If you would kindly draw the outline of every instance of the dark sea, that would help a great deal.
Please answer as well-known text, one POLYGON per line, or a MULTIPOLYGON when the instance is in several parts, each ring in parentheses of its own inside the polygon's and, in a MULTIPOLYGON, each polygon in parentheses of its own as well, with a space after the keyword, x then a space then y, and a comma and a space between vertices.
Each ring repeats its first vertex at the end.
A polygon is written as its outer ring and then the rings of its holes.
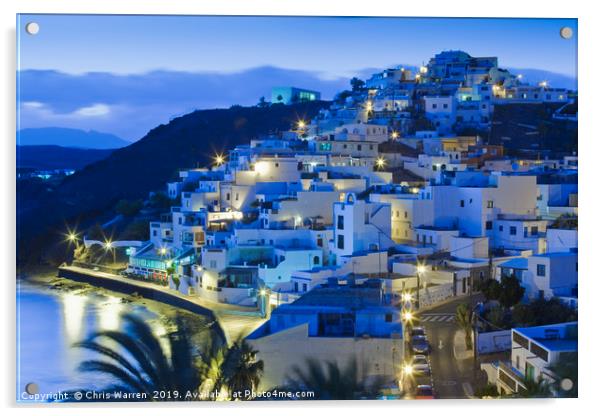
MULTIPOLYGON (((101 389, 114 381, 108 376, 97 374, 83 373, 77 370, 79 363, 86 359, 99 358, 97 354, 78 348, 73 347, 73 343, 83 340, 96 331, 110 329, 123 329, 122 313, 132 313, 145 320, 151 327, 156 336, 160 337, 175 329, 175 316, 184 319, 194 340, 199 344, 207 342, 210 335, 206 329, 210 322, 207 317, 200 316, 149 300, 130 297, 96 288, 55 278, 52 283, 18 279, 17 284, 17 378, 17 401, 32 401, 23 394, 28 383, 35 383, 40 394, 53 394, 78 389, 101 389)), ((161 342, 168 351, 168 345, 165 340, 161 342)))

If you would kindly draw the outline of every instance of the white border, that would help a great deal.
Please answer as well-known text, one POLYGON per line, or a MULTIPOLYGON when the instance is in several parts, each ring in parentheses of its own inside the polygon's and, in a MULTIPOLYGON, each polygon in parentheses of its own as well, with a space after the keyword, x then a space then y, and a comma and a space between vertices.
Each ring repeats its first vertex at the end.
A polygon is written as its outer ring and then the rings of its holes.
MULTIPOLYGON (((249 413, 299 415, 322 410, 364 415, 374 407, 376 411, 391 415, 403 412, 419 414, 437 414, 477 412, 490 415, 526 412, 533 414, 589 414, 588 410, 601 407, 596 401, 600 394, 597 381, 600 371, 602 341, 600 327, 602 315, 598 311, 602 274, 597 266, 601 219, 594 217, 602 205, 599 182, 602 176, 597 169, 602 149, 600 135, 594 120, 599 119, 601 61, 600 57, 601 23, 592 2, 506 0, 499 2, 473 1, 409 1, 397 0, 365 1, 349 0, 228 0, 219 1, 195 0, 83 0, 5 0, 0 2, 3 40, 1 64, 3 91, 0 107, 4 136, 2 151, 3 160, 2 169, 2 244, 1 251, 3 270, 3 338, 1 356, 3 360, 2 396, 3 405, 10 408, 6 414, 69 414, 104 415, 125 406, 97 406, 37 407, 15 404, 14 341, 15 317, 14 286, 15 232, 15 20, 15 13, 199 14, 274 15, 421 16, 468 17, 579 17, 579 79, 581 112, 580 117, 580 264, 579 268, 581 338, 580 349, 580 399, 568 400, 438 401, 434 403, 400 402, 304 403, 251 403, 243 405, 208 405, 194 406, 182 404, 171 405, 175 412, 189 414, 227 415, 249 413)), ((144 405, 144 413, 150 415, 165 415, 166 405, 144 405)))

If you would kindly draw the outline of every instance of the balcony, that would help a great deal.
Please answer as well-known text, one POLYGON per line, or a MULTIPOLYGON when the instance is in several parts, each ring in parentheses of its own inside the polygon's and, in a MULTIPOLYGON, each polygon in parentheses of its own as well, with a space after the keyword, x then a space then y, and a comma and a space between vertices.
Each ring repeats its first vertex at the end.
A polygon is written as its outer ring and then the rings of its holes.
POLYGON ((514 392, 525 389, 523 382, 524 376, 515 368, 509 363, 500 361, 498 364, 498 380, 504 384, 508 389, 514 392))

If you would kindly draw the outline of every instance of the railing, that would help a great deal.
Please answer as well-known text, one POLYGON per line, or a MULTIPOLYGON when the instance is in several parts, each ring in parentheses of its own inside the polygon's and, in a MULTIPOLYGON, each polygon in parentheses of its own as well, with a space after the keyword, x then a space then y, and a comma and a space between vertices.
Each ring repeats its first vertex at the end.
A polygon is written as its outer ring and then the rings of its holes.
POLYGON ((126 267, 112 267, 104 265, 92 263, 83 262, 74 260, 72 263, 73 266, 87 269, 97 271, 114 274, 118 274, 122 271, 126 269, 126 267))

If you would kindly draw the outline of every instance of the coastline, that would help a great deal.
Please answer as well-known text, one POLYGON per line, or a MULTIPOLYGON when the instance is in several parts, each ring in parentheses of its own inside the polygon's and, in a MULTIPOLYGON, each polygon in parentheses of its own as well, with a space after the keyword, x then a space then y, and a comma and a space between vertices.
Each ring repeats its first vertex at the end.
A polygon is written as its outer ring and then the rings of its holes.
POLYGON ((74 266, 63 266, 58 268, 54 279, 59 279, 54 285, 66 284, 65 279, 71 285, 87 285, 116 293, 125 299, 145 299, 197 315, 201 315, 218 323, 222 337, 229 344, 247 335, 263 323, 265 319, 260 317, 254 308, 223 304, 212 302, 196 297, 186 296, 176 291, 149 283, 137 281, 111 274, 82 268, 74 266))

